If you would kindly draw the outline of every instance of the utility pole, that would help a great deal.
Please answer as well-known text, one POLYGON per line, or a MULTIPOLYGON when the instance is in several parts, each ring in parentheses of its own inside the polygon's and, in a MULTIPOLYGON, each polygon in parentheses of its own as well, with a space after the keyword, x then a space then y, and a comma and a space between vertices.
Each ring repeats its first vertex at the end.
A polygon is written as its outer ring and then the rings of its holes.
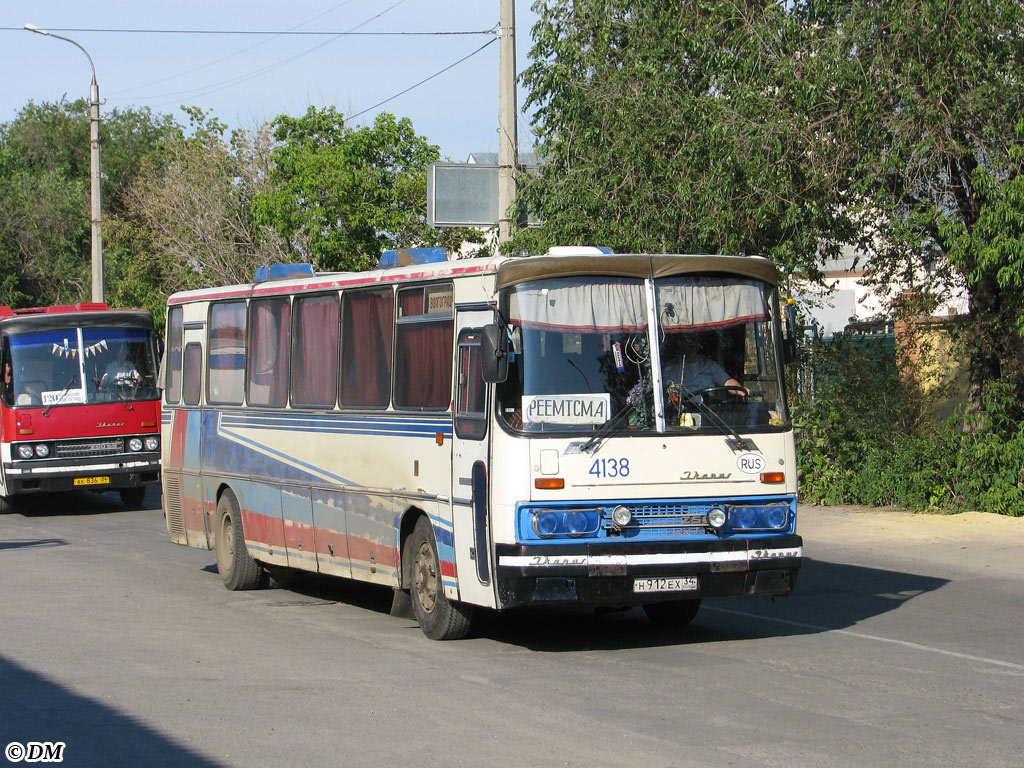
POLYGON ((499 49, 499 111, 498 196, 499 217, 498 224, 498 245, 511 240, 511 221, 509 217, 509 210, 516 195, 516 175, 518 158, 515 40, 515 0, 500 0, 499 49))
POLYGON ((104 283, 103 244, 101 232, 102 207, 101 194, 101 176, 99 91, 94 63, 90 54, 81 44, 69 38, 61 36, 31 24, 26 24, 25 29, 34 33, 66 41, 76 46, 87 56, 92 72, 90 91, 90 186, 91 208, 91 298, 93 302, 101 302, 105 301, 104 283))

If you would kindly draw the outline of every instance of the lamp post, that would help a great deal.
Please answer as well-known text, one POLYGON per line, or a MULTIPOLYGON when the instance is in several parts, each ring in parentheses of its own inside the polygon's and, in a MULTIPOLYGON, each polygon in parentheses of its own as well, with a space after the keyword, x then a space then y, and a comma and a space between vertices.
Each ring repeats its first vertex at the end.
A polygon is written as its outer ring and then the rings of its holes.
POLYGON ((90 173, 91 221, 91 297, 94 302, 104 302, 104 284, 103 245, 101 231, 101 179, 99 93, 95 68, 92 58, 86 49, 76 41, 30 24, 25 24, 25 30, 66 41, 78 47, 88 58, 92 72, 92 78, 90 90, 90 173))

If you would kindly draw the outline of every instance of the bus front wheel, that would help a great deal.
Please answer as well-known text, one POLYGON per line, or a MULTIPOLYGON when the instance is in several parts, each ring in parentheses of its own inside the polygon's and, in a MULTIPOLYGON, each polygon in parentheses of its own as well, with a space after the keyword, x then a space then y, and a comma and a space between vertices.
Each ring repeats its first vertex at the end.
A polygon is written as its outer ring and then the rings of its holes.
POLYGON ((658 627, 668 629, 681 627, 689 624, 696 617, 701 604, 701 599, 691 599, 689 600, 673 600, 644 604, 642 607, 649 620, 658 627))
POLYGON ((426 517, 421 517, 416 524, 410 540, 409 553, 411 560, 411 594, 414 612, 424 634, 434 640, 460 639, 468 634, 472 617, 472 606, 450 602, 444 594, 436 545, 431 524, 426 517))
POLYGON ((240 511, 234 495, 230 490, 226 490, 221 496, 217 504, 216 515, 215 545, 218 570, 226 587, 231 590, 249 590, 260 586, 262 579, 262 568, 249 554, 245 545, 240 511))

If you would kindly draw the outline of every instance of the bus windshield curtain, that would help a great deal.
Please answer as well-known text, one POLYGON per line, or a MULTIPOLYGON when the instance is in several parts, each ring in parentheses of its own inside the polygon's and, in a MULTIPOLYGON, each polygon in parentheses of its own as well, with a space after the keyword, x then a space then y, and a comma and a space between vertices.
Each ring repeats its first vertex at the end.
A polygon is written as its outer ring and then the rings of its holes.
POLYGON ((387 407, 390 397, 393 306, 393 295, 390 291, 346 294, 344 300, 343 334, 344 368, 342 373, 341 400, 344 406, 387 407))

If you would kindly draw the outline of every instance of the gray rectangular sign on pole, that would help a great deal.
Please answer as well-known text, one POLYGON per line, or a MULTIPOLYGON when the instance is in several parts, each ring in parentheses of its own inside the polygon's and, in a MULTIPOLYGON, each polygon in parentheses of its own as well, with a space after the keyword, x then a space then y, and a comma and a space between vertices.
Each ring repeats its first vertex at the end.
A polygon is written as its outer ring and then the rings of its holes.
MULTIPOLYGON (((499 219, 498 194, 498 166, 473 163, 433 163, 428 167, 427 186, 427 220, 429 225, 435 227, 480 227, 489 228, 497 224, 499 219)), ((536 173, 536 167, 522 167, 521 172, 536 173)), ((527 226, 540 226, 531 218, 527 226)))

